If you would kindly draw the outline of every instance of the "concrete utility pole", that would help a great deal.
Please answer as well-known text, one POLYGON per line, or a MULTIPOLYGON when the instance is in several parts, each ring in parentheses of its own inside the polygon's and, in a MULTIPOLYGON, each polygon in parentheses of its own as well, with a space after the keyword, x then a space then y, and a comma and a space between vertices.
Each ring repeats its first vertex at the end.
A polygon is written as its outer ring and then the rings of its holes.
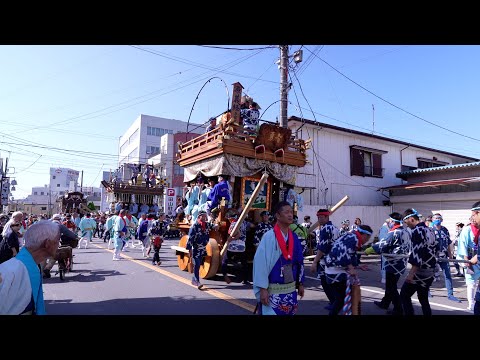
POLYGON ((286 128, 288 127, 287 111, 288 99, 288 45, 280 45, 280 97, 280 126, 286 128))

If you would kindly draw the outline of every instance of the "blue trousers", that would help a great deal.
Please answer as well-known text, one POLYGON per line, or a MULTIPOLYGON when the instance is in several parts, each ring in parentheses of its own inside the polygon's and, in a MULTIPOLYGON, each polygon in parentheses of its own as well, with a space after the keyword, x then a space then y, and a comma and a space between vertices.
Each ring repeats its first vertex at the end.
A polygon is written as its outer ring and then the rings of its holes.
POLYGON ((452 279, 451 275, 450 266, 449 262, 438 262, 443 271, 445 279, 445 285, 447 289, 447 295, 449 296, 453 296, 453 288, 452 279))

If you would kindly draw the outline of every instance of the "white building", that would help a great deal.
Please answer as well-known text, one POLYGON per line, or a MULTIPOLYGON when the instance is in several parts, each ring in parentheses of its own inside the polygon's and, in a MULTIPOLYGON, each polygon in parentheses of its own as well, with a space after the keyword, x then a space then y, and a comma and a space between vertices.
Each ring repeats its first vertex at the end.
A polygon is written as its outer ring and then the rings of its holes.
MULTIPOLYGON (((187 122, 183 121, 163 118, 141 114, 121 137, 119 141, 119 168, 122 164, 129 163, 146 163, 148 159, 160 153, 160 137, 166 134, 174 134, 178 132, 186 132, 187 128, 187 122)), ((194 130, 199 124, 189 124, 189 132, 198 132, 198 129, 194 130)))
POLYGON ((34 214, 36 215, 45 214, 49 212, 50 199, 49 194, 49 188, 47 184, 42 187, 32 187, 31 194, 26 197, 23 202, 25 207, 25 212, 29 214, 34 214))
POLYGON ((452 165, 477 161, 477 159, 384 137, 308 120, 303 121, 298 117, 289 117, 289 125, 294 135, 296 129, 301 128, 297 135, 304 140, 312 139, 312 147, 307 152, 308 164, 298 171, 295 190, 302 195, 304 202, 304 209, 298 213, 300 222, 303 221, 303 216, 309 214, 314 222, 318 208, 333 206, 346 195, 350 196, 348 202, 332 216, 332 221, 338 226, 343 219, 349 219, 352 225, 356 217, 361 218, 363 223, 370 225, 376 233, 392 209, 388 191, 380 189, 389 186, 400 185, 404 182, 395 175, 399 172, 435 166, 452 165))
POLYGON ((50 191, 54 194, 58 195, 62 195, 66 192, 71 191, 79 191, 78 182, 79 175, 79 171, 67 168, 50 168, 50 191))

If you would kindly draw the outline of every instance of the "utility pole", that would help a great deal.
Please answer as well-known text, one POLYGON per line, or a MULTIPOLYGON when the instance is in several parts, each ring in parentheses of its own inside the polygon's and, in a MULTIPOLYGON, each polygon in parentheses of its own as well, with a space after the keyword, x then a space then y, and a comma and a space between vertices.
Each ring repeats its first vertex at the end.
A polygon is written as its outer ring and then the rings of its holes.
POLYGON ((288 101, 288 45, 280 45, 280 101, 280 126, 286 128, 288 127, 287 109, 288 101))
POLYGON ((81 172, 81 187, 80 192, 83 192, 83 169, 81 172))

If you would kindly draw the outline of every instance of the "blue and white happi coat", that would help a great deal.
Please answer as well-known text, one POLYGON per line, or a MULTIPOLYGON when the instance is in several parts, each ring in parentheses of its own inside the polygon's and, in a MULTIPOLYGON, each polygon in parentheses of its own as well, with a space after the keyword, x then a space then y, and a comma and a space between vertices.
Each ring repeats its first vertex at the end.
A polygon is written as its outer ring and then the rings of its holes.
POLYGON ((204 231, 200 223, 196 222, 190 228, 187 241, 186 248, 188 250, 192 249, 192 256, 194 259, 201 260, 204 255, 205 255, 206 251, 206 247, 209 241, 209 233, 215 226, 211 223, 207 223, 204 231))
POLYGON ((338 228, 330 221, 329 221, 320 228, 320 230, 315 231, 316 238, 317 250, 321 251, 325 255, 320 259, 317 270, 319 275, 324 275, 325 271, 325 262, 324 257, 330 252, 332 247, 335 240, 339 238, 340 232, 338 228))
MULTIPOLYGON (((288 264, 292 264, 293 277, 295 281, 303 283, 305 279, 303 257, 301 244, 295 233, 293 233, 294 247, 292 260, 286 260, 282 254, 273 230, 268 231, 264 234, 255 254, 253 266, 253 288, 257 301, 260 302, 260 288, 268 289, 270 284, 285 284, 282 272, 282 267, 288 264)), ((262 308, 261 313, 264 315, 294 315, 298 307, 297 291, 295 290, 282 294, 277 294, 269 293, 269 306, 260 304, 262 308)))
MULTIPOLYGON (((231 240, 228 244, 228 246, 227 250, 231 252, 244 252, 246 247, 246 241, 247 231, 250 227, 250 222, 244 220, 240 226, 239 230, 238 230, 240 234, 239 235, 236 239, 231 240)), ((234 227, 236 223, 236 222, 232 222, 230 225, 228 232, 231 236, 231 230, 232 232, 234 227)))
POLYGON ((330 251, 325 257, 325 271, 326 279, 328 284, 347 281, 347 268, 349 265, 356 266, 358 265, 358 258, 356 252, 358 246, 359 240, 357 237, 356 233, 347 233, 340 237, 334 242, 330 251))
POLYGON ((261 223, 258 223, 255 229, 255 233, 253 243, 253 244, 256 248, 259 244, 264 234, 268 231, 272 229, 273 229, 273 225, 271 223, 267 222, 268 223, 263 222, 259 222, 261 223))
POLYGON ((437 258, 440 248, 440 244, 435 237, 435 235, 432 228, 426 226, 424 222, 421 222, 416 225, 411 234, 412 249, 408 263, 419 267, 414 276, 413 283, 425 287, 430 287, 434 278, 435 267, 437 262, 436 256, 437 258))
POLYGON ((372 245, 372 247, 376 253, 384 255, 385 262, 384 267, 385 271, 397 275, 402 275, 405 271, 407 265, 408 257, 411 251, 411 237, 409 232, 401 226, 393 230, 388 232, 384 238, 372 245))
POLYGON ((165 233, 167 230, 168 225, 166 221, 154 220, 151 227, 149 228, 148 233, 149 236, 159 236, 163 237, 165 233))
POLYGON ((450 238, 449 232, 447 228, 443 226, 441 226, 439 230, 434 226, 432 228, 434 232, 436 239, 439 243, 439 250, 438 257, 440 258, 444 258, 448 257, 448 250, 449 246, 452 242, 450 238))

